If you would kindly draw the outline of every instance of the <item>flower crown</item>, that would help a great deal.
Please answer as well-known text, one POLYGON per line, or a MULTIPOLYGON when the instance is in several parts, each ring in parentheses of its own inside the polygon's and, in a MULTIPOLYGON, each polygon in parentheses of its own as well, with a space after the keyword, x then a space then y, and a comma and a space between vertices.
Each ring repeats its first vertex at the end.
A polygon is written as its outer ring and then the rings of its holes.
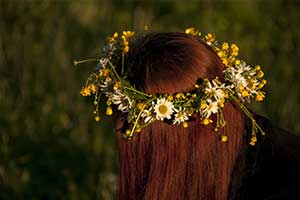
POLYGON ((215 130, 219 135, 222 142, 226 142, 228 138, 224 134, 218 133, 218 129, 224 127, 226 124, 223 114, 224 103, 228 101, 235 101, 246 115, 251 119, 252 125, 252 129, 249 144, 254 146, 257 140, 256 135, 259 131, 263 136, 265 133, 256 122, 252 114, 243 104, 245 101, 249 103, 253 98, 257 101, 262 101, 266 95, 261 89, 267 82, 263 78, 264 74, 259 65, 252 67, 246 64, 246 62, 237 58, 239 49, 236 44, 220 43, 215 40, 215 35, 210 33, 202 37, 200 32, 192 28, 185 29, 185 33, 193 36, 211 46, 220 58, 225 67, 224 74, 224 83, 220 82, 217 77, 212 80, 205 79, 200 83, 195 83, 193 90, 187 93, 165 94, 154 94, 150 95, 138 90, 128 82, 124 73, 124 59, 130 48, 130 43, 135 33, 130 31, 123 31, 121 35, 116 32, 110 37, 108 37, 107 42, 102 51, 102 56, 98 59, 91 59, 80 61, 74 61, 75 65, 88 61, 98 61, 97 69, 89 75, 85 85, 81 90, 80 94, 83 96, 94 96, 95 113, 95 120, 98 122, 101 118, 99 112, 99 101, 103 96, 106 100, 106 115, 112 115, 114 108, 126 114, 128 123, 132 125, 124 134, 124 138, 131 138, 145 127, 156 121, 161 121, 183 126, 184 128, 188 127, 190 117, 194 114, 199 115, 201 125, 207 125, 213 122, 211 115, 216 114, 215 130), (115 64, 117 59, 120 63, 121 58, 121 73, 117 73, 115 64))

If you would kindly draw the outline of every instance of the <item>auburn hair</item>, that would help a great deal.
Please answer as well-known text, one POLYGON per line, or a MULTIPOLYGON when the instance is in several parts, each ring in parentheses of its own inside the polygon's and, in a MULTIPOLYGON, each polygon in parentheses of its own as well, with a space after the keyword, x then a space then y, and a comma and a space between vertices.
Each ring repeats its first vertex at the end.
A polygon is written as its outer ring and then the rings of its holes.
MULTIPOLYGON (((224 116, 227 122, 225 128, 218 130, 229 137, 228 143, 222 143, 214 130, 214 123, 207 126, 201 125, 197 115, 191 117, 188 128, 169 124, 157 121, 145 128, 131 140, 122 139, 123 129, 126 124, 125 115, 117 114, 115 121, 118 140, 119 156, 119 199, 124 200, 142 199, 146 200, 167 199, 183 199, 187 200, 198 199, 227 199, 229 194, 229 187, 231 179, 231 175, 242 141, 244 126, 243 116, 237 107, 232 102, 226 102, 224 109, 224 116)), ((214 79, 217 75, 222 82, 224 65, 211 47, 192 36, 182 33, 170 32, 168 33, 150 33, 135 40, 126 55, 125 64, 129 80, 136 88, 149 94, 160 93, 166 93, 187 92, 193 89, 194 85, 199 78, 214 79)))

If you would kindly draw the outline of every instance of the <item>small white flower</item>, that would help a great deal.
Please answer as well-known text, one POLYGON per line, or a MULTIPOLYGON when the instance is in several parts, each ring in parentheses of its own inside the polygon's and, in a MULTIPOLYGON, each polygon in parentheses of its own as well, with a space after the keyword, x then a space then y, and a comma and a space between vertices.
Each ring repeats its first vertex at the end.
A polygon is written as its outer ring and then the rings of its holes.
POLYGON ((188 114, 184 108, 183 110, 181 106, 178 110, 176 108, 175 111, 176 111, 175 118, 173 121, 173 124, 179 124, 183 122, 188 120, 191 115, 189 112, 188 114))
POLYGON ((156 114, 156 119, 158 120, 162 120, 162 122, 165 118, 170 119, 171 119, 171 115, 173 114, 174 110, 174 106, 172 102, 164 98, 159 98, 161 99, 158 99, 154 107, 154 111, 156 114))
POLYGON ((203 113, 205 117, 205 118, 209 118, 212 113, 214 114, 217 113, 219 108, 218 103, 217 101, 213 101, 209 99, 207 100, 207 104, 206 108, 203 109, 203 113))
POLYGON ((130 108, 131 110, 132 104, 132 102, 128 96, 122 93, 122 91, 118 90, 113 93, 111 94, 113 95, 108 95, 109 99, 113 104, 118 105, 118 110, 122 111, 123 112, 128 112, 130 108))
POLYGON ((218 101, 219 101, 219 100, 224 98, 225 94, 224 90, 226 90, 226 88, 225 84, 220 84, 222 85, 218 84, 215 80, 212 80, 212 85, 209 80, 207 83, 207 87, 205 88, 205 92, 211 95, 218 101))
POLYGON ((105 68, 109 60, 108 58, 102 58, 99 60, 100 68, 101 69, 105 68))
POLYGON ((104 78, 106 79, 101 80, 100 85, 99 85, 101 90, 103 91, 107 89, 110 85, 112 82, 113 81, 109 78, 104 78))
POLYGON ((149 108, 151 109, 144 109, 141 115, 142 118, 144 118, 144 123, 150 123, 154 121, 155 119, 152 112, 150 111, 152 111, 152 107, 149 108))

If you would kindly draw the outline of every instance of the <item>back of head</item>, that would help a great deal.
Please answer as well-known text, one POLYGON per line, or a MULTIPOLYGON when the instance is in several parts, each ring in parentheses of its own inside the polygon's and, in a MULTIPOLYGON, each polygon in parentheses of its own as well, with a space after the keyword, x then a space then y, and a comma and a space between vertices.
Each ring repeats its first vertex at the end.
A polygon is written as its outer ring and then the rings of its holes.
MULTIPOLYGON (((224 116, 227 122, 226 126, 219 130, 229 137, 228 143, 222 143, 216 133, 212 124, 205 126, 199 123, 198 116, 193 115, 187 128, 157 121, 143 129, 133 140, 123 140, 121 131, 125 121, 121 115, 116 118, 116 128, 118 137, 120 170, 120 199, 226 199, 228 194, 230 176, 240 146, 242 142, 242 134, 244 127, 244 123, 241 112, 232 103, 226 102, 224 109, 224 116)), ((223 73, 224 67, 220 59, 210 46, 185 33, 151 33, 136 40, 125 58, 125 64, 130 83, 140 90, 144 91, 149 94, 187 92, 191 90, 198 79, 205 78, 212 79, 218 76, 220 81, 224 80, 223 73)))

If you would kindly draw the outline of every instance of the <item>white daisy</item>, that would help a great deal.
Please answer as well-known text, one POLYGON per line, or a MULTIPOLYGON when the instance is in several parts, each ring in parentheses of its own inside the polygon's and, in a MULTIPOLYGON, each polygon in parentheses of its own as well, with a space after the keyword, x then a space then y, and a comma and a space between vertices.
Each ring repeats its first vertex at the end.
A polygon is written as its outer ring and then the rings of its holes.
POLYGON ((156 114, 156 119, 159 120, 163 121, 165 118, 170 119, 171 119, 171 115, 173 114, 174 110, 174 106, 172 102, 164 98, 159 98, 161 99, 158 99, 154 107, 154 111, 156 114))
POLYGON ((203 113, 205 117, 205 118, 209 118, 212 113, 214 114, 217 113, 219 108, 218 103, 217 101, 213 101, 209 99, 207 101, 207 106, 203 109, 203 113))
POLYGON ((131 110, 132 104, 132 102, 128 96, 123 93, 121 92, 123 91, 118 90, 116 91, 110 95, 108 96, 110 100, 113 104, 118 105, 118 110, 122 111, 123 112, 128 112, 130 108, 131 110))
POLYGON ((102 92, 103 91, 107 89, 110 85, 112 82, 113 81, 109 78, 106 78, 102 80, 101 81, 99 85, 102 92))
POLYGON ((205 91, 206 93, 212 95, 218 102, 220 99, 224 99, 225 94, 224 91, 226 89, 225 84, 219 85, 218 84, 215 80, 212 80, 212 85, 209 80, 207 83, 207 88, 206 86, 205 91))
POLYGON ((100 67, 101 65, 100 69, 104 69, 106 66, 109 60, 108 58, 101 58, 99 61, 100 67))
POLYGON ((175 109, 176 113, 175 115, 175 119, 173 120, 173 124, 179 124, 183 122, 188 120, 191 115, 189 112, 188 114, 184 108, 183 110, 181 106, 179 109, 175 109))
POLYGON ((144 109, 141 115, 142 118, 144 118, 144 123, 150 123, 154 121, 155 119, 152 112, 150 111, 152 111, 152 107, 149 108, 151 109, 144 109))

